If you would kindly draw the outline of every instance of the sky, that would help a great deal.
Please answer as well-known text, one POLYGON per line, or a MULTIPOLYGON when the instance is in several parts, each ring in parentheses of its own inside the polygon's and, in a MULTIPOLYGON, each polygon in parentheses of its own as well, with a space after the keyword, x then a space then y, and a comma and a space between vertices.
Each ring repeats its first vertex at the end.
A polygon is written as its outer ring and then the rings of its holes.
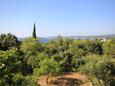
POLYGON ((60 35, 65 36, 79 36, 96 35, 115 34, 115 0, 0 0, 0 34, 3 33, 11 33, 17 36, 18 37, 30 37, 32 33, 34 23, 35 21, 36 26, 36 30, 38 38, 39 37, 47 37, 60 35))

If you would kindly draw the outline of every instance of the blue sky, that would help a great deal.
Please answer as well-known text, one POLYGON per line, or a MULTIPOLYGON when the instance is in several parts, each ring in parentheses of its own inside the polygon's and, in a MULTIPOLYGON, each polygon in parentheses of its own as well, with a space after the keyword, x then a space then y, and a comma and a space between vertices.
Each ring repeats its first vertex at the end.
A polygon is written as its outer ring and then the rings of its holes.
POLYGON ((46 37, 59 35, 66 36, 76 36, 81 35, 79 36, 90 35, 98 35, 111 34, 115 34, 115 0, 0 0, 0 33, 7 33, 9 32, 14 34, 18 37, 26 37, 31 36, 32 31, 34 22, 36 23, 37 36, 42 37, 46 37))

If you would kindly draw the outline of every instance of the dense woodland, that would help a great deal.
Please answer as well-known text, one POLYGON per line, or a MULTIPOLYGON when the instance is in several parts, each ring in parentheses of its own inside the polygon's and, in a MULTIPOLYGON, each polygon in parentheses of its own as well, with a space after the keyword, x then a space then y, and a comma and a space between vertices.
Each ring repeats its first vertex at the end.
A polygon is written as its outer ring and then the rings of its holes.
POLYGON ((34 28, 32 37, 19 41, 17 37, 9 33, 7 34, 1 34, 0 37, 0 86, 39 86, 39 85, 38 81, 40 76, 44 75, 48 76, 47 77, 46 81, 48 85, 48 78, 51 76, 57 76, 61 74, 61 73, 74 72, 79 72, 87 76, 94 86, 115 86, 115 79, 114 81, 115 73, 115 38, 108 39, 105 41, 103 41, 99 39, 92 40, 88 39, 87 40, 73 39, 65 38, 61 36, 59 36, 55 39, 47 42, 39 42, 40 38, 36 38, 35 28, 34 28))

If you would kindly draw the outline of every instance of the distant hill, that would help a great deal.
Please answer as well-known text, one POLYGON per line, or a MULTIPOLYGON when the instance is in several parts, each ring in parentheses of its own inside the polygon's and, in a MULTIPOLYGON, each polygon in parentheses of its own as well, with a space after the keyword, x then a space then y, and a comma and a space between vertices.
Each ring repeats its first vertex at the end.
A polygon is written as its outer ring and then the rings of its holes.
MULTIPOLYGON (((67 37, 66 35, 67 38, 74 39, 98 39, 111 38, 115 38, 115 34, 110 34, 112 35, 103 35, 91 36, 69 36, 67 37)), ((42 41, 40 42, 49 42, 47 41, 52 40, 56 38, 58 36, 54 36, 52 37, 48 37, 39 39, 42 41)), ((64 36, 64 37, 65 37, 66 36, 64 36)))
POLYGON ((108 35, 97 35, 93 36, 95 35, 89 36, 71 36, 68 38, 77 39, 98 39, 111 38, 115 38, 115 34, 112 34, 108 35))
MULTIPOLYGON (((115 38, 115 34, 111 34, 109 35, 97 35, 93 36, 95 35, 89 36, 63 36, 71 39, 84 39, 82 40, 87 39, 98 39, 111 38, 115 38)), ((55 40, 53 39, 57 38, 57 36, 53 36, 49 37, 39 37, 41 43, 42 42, 48 42, 50 40, 55 40)), ((19 38, 19 40, 22 40, 26 38, 24 38, 19 38)))

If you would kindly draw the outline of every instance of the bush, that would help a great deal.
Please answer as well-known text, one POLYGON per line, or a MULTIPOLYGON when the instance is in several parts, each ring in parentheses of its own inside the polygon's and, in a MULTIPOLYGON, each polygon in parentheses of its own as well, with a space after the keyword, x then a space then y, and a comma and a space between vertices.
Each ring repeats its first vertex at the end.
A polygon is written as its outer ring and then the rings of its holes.
POLYGON ((115 38, 111 39, 110 39, 104 42, 103 44, 103 48, 104 54, 112 57, 115 58, 115 38))
POLYGON ((25 86, 26 82, 25 84, 26 80, 26 77, 25 79, 23 75, 19 73, 19 74, 14 75, 14 77, 12 79, 14 83, 15 86, 25 86))
POLYGON ((110 62, 107 58, 99 56, 93 55, 91 55, 84 58, 84 59, 86 63, 86 64, 81 66, 79 69, 80 72, 84 73, 89 76, 90 80, 92 77, 95 77, 101 85, 101 81, 100 83, 101 80, 104 81, 104 84, 110 84, 111 80, 111 71, 112 67, 111 69, 112 63, 110 63, 110 62))
POLYGON ((57 62, 53 59, 49 59, 47 58, 41 61, 40 62, 40 68, 38 70, 39 75, 47 75, 46 83, 48 84, 48 80, 51 75, 56 75, 60 73, 61 69, 61 68, 58 62, 57 62))
POLYGON ((14 75, 14 77, 12 79, 14 83, 13 82, 13 86, 39 86, 37 82, 38 82, 38 77, 33 75, 29 76, 31 75, 25 76, 23 76, 23 75, 19 73, 19 74, 14 75))
POLYGON ((31 76, 27 76, 26 79, 26 86, 39 86, 38 81, 39 77, 38 79, 38 76, 32 75, 31 76))

